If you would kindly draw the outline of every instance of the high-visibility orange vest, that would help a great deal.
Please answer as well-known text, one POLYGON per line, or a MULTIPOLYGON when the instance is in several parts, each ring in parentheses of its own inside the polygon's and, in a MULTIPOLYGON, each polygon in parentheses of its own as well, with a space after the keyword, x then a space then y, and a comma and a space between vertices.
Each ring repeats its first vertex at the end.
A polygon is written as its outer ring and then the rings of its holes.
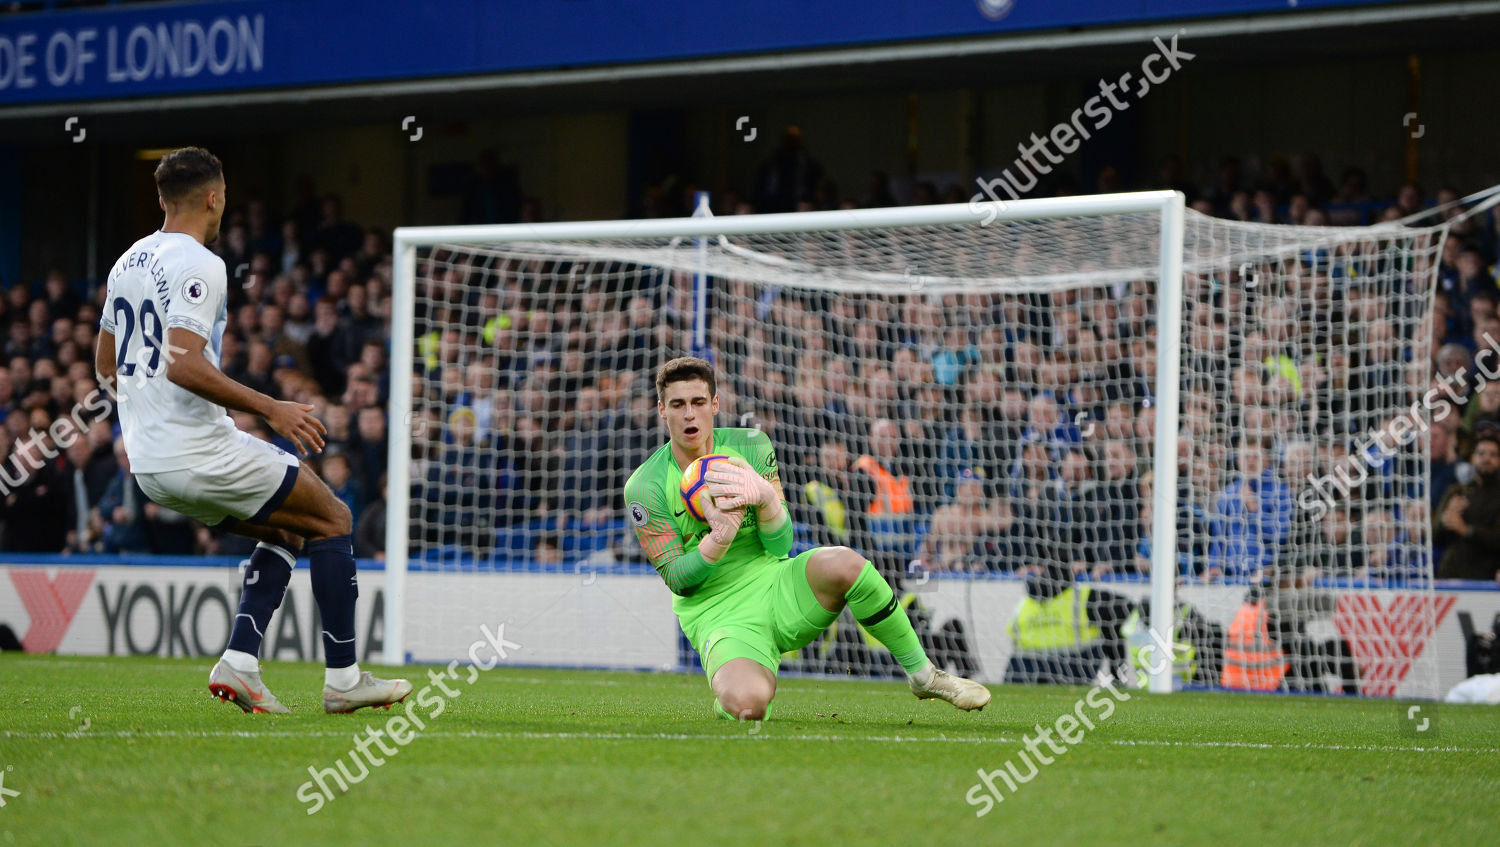
POLYGON ((1227 688, 1264 691, 1277 689, 1289 668, 1284 652, 1269 638, 1267 617, 1264 600, 1241 605, 1228 630, 1221 684, 1227 688))
POLYGON ((913 510, 913 501, 910 490, 910 480, 906 477, 896 477, 883 467, 873 456, 863 455, 855 462, 855 467, 871 475, 875 482, 876 494, 869 506, 869 514, 874 515, 890 514, 895 515, 910 514, 913 510))

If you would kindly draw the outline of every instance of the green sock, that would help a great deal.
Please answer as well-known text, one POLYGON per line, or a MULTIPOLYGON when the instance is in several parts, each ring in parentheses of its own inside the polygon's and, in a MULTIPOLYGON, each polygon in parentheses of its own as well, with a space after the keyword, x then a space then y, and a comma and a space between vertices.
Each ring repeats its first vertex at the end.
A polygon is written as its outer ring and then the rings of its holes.
POLYGON ((908 673, 914 673, 929 663, 928 659, 905 611, 897 601, 891 588, 867 560, 858 579, 845 595, 849 608, 861 626, 872 636, 885 646, 908 673))

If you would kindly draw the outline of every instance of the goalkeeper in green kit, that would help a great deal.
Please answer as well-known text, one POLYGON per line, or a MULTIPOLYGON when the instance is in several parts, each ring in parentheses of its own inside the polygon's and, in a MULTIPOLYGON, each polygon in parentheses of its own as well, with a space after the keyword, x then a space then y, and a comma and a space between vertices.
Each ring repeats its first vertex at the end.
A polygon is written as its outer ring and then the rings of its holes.
POLYGON ((823 547, 786 559, 794 537, 771 441, 759 430, 712 427, 719 406, 712 366, 702 359, 683 357, 665 363, 655 377, 659 413, 667 424, 670 439, 631 474, 624 490, 628 513, 645 553, 674 595, 674 612, 704 664, 720 716, 745 720, 764 720, 776 690, 776 670, 783 652, 799 649, 817 638, 847 605, 867 632, 888 648, 907 673, 911 690, 919 699, 943 699, 964 710, 983 709, 991 695, 981 684, 948 674, 930 663, 906 614, 886 582, 863 556, 847 547, 823 547), (713 453, 732 457, 711 463, 706 476, 708 495, 701 500, 707 525, 688 515, 680 486, 684 468, 695 459, 713 453))

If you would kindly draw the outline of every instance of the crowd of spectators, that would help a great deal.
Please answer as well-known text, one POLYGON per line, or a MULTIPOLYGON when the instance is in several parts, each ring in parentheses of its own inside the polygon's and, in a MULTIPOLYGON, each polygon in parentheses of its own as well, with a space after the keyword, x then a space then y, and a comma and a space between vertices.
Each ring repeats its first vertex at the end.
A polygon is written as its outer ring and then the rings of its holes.
MULTIPOLYGON (((255 200, 227 212, 214 250, 225 260, 228 277, 228 324, 222 340, 222 368, 227 375, 270 396, 313 404, 328 429, 327 448, 309 461, 357 517, 361 556, 383 551, 383 489, 386 460, 390 278, 390 256, 382 235, 344 220, 338 197, 318 198, 307 192, 287 216, 273 218, 264 203, 255 200)), ((0 367, 0 454, 4 454, 0 545, 5 551, 188 554, 245 554, 254 542, 207 529, 147 499, 133 478, 114 417, 99 412, 110 407, 94 377, 94 350, 105 286, 76 287, 55 270, 39 285, 11 284, 0 301, 5 366, 0 367)), ((269 440, 279 440, 258 417, 231 411, 238 427, 269 440)))
MULTIPOLYGON (((653 368, 688 347, 692 288, 670 272, 598 270, 546 257, 433 254, 420 264, 412 420, 389 422, 391 258, 384 234, 346 221, 338 197, 314 195, 308 183, 282 215, 256 200, 231 209, 214 246, 229 268, 229 318, 222 355, 225 374, 269 395, 312 404, 329 429, 325 452, 309 460, 355 515, 358 555, 383 554, 387 436, 393 426, 412 428, 412 548, 518 559, 638 558, 618 501, 626 475, 663 442, 650 385, 653 368)), ((931 569, 1021 571, 1059 562, 1098 576, 1144 571, 1151 553, 1156 344, 1152 285, 1139 279, 1052 293, 830 296, 719 279, 713 287, 709 344, 720 372, 721 425, 760 426, 777 444, 802 543, 848 542, 874 551, 889 570, 919 558, 931 569), (895 510, 882 470, 910 496, 895 510)), ((1470 560, 1486 549, 1462 516, 1490 464, 1464 462, 1486 421, 1500 421, 1500 394, 1480 390, 1473 355, 1499 336, 1495 219, 1479 217, 1456 224, 1447 241, 1427 252, 1439 263, 1437 300, 1424 318, 1423 250, 1398 267, 1388 243, 1374 242, 1255 268, 1188 274, 1184 313, 1184 373, 1178 453, 1177 557, 1184 577, 1254 580, 1276 569, 1397 580, 1419 573, 1454 545, 1470 560), (1439 383, 1454 388, 1460 413, 1432 419, 1431 470, 1415 446, 1375 461, 1325 510, 1298 503, 1307 480, 1332 478, 1364 434, 1390 426, 1389 410, 1439 383), (1434 326, 1432 349, 1416 349, 1425 319, 1434 326), (1463 499, 1439 509, 1454 485, 1463 499)), ((204 528, 150 502, 135 484, 111 419, 85 420, 76 439, 56 427, 95 391, 92 356, 104 286, 76 286, 56 272, 36 284, 12 284, 0 299, 0 416, 5 492, 0 543, 6 551, 241 554, 251 543, 204 528)), ((1249 182, 1229 158, 1207 191, 1183 183, 1179 164, 1168 161, 1161 183, 1185 190, 1196 208, 1224 218, 1320 225, 1358 216, 1392 220, 1426 208, 1416 185, 1371 216, 1361 174, 1347 171, 1336 190, 1310 157, 1249 182)), ((889 180, 875 173, 860 201, 845 199, 792 134, 745 194, 727 191, 719 201, 726 214, 895 204, 889 180)), ((464 205, 479 219, 522 215, 520 190, 504 176, 464 205)), ((673 214, 692 186, 648 190, 641 214, 673 214)), ((960 188, 914 185, 911 203, 967 201, 960 188)), ((234 413, 238 427, 276 441, 261 420, 234 413)))

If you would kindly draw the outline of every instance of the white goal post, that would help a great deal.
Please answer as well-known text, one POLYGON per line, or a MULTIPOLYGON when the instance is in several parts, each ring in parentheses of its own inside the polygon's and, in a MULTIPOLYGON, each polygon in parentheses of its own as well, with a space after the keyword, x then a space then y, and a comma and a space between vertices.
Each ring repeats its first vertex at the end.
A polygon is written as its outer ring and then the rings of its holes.
MULTIPOLYGON (((570 641, 565 653, 541 653, 535 664, 670 668, 665 586, 648 593, 638 572, 616 623, 649 632, 661 650, 631 654, 621 632, 574 633, 593 608, 557 592, 469 587, 494 574, 587 573, 584 556, 603 545, 568 547, 568 509, 624 510, 619 491, 597 483, 582 506, 568 491, 570 462, 492 445, 470 449, 475 412, 498 442, 511 424, 531 432, 568 421, 582 361, 595 362, 591 334, 649 289, 666 324, 648 337, 674 355, 701 346, 738 349, 719 358, 720 392, 741 421, 806 430, 794 454, 801 465, 816 460, 818 436, 846 437, 845 423, 786 424, 792 411, 725 380, 746 363, 808 356, 815 369, 856 370, 851 383, 782 363, 775 383, 835 395, 843 383, 871 398, 871 372, 900 373, 902 358, 926 357, 927 403, 948 402, 951 429, 980 402, 965 395, 980 353, 933 385, 935 343, 908 324, 931 319, 930 331, 978 339, 991 381, 1010 377, 1012 348, 1027 347, 1025 397, 1045 395, 1068 420, 1076 407, 1110 415, 1109 430, 1097 444, 1063 445, 1028 489, 1024 441, 988 480, 1019 513, 1045 488, 1050 506, 1029 517, 1032 533, 1067 535, 1061 566, 1086 571, 1100 545, 1141 550, 1150 585, 1122 583, 1125 595, 1150 602, 1149 631, 1134 634, 1132 653, 1183 642, 1182 603, 1216 605, 1219 645, 1233 609, 1262 591, 1271 609, 1301 615, 1297 569, 1336 577, 1311 629, 1294 626, 1305 656, 1286 665, 1310 684, 1382 696, 1436 693, 1431 653, 1414 660, 1432 629, 1430 540, 1417 504, 1426 500, 1426 433, 1313 515, 1292 508, 1293 488, 1357 448, 1360 434, 1382 428, 1420 397, 1431 336, 1427 318, 1445 228, 1272 226, 1214 219, 1186 209, 1177 191, 1147 192, 998 202, 763 215, 396 229, 394 239, 384 650, 387 663, 459 659, 458 650, 490 607, 533 602, 565 612, 535 639, 570 641), (1064 459, 1077 452, 1103 469, 1112 439, 1130 439, 1135 466, 1126 476, 1150 521, 1108 514, 1104 500, 1072 513, 1064 459), (818 310, 826 307, 903 341, 854 351, 818 310), (523 342, 548 348, 502 374, 487 344, 514 323, 523 342), (471 396, 501 385, 514 395, 502 413, 471 396), (1400 594, 1402 636, 1383 634, 1392 591, 1400 594), (1145 332, 1105 339, 1128 313, 1145 332), (1385 528, 1339 537, 1339 519, 1385 528), (1090 348, 1084 366, 1068 348, 1078 338, 1090 348), (535 567, 543 552, 564 570, 535 567), (1088 391, 1068 380, 1088 370, 1088 391)), ((969 640, 989 682, 1013 655, 998 609, 974 611, 969 593, 958 638, 969 640)), ((944 455, 927 508, 955 502, 959 462, 944 455)), ((1186 678, 1171 662, 1136 663, 1149 669, 1149 691, 1169 693, 1186 678)), ((1029 546, 1005 568, 1054 559, 1029 546)), ((928 463, 948 449, 939 436, 927 439, 928 463)), ((1085 487, 1106 482, 1101 471, 1087 470, 1085 487)), ((645 561, 636 548, 609 561, 645 561)))
MULTIPOLYGON (((1018 200, 1008 204, 991 203, 976 211, 967 204, 700 218, 431 227, 404 227, 394 230, 394 271, 392 313, 392 381, 389 400, 388 520, 386 545, 385 662, 398 665, 406 663, 404 601, 408 559, 409 529, 403 519, 409 512, 412 399, 410 372, 414 354, 415 285, 418 249, 440 244, 481 245, 512 241, 555 241, 666 237, 697 238, 791 232, 808 232, 947 224, 978 225, 985 220, 1045 219, 1128 213, 1151 213, 1160 215, 1158 325, 1163 356, 1157 376, 1156 472, 1154 537, 1163 538, 1175 536, 1177 397, 1179 365, 1184 196, 1172 190, 1111 195, 1018 200)), ((1176 567, 1173 548, 1157 544, 1152 559, 1152 630, 1163 644, 1170 644, 1176 567)), ((1159 663, 1149 685, 1152 692, 1171 691, 1171 665, 1159 663)))

